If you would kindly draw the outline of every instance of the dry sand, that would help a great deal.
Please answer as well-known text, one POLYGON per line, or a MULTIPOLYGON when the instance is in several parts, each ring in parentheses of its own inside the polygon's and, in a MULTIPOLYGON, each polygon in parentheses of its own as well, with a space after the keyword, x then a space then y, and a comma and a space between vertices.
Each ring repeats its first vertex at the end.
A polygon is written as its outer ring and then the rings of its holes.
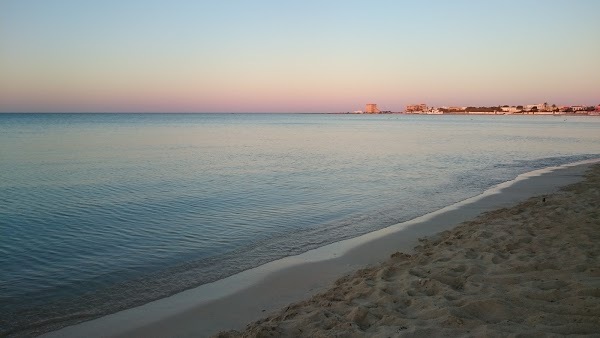
POLYGON ((332 288, 305 301, 293 304, 269 317, 248 325, 245 332, 221 332, 220 337, 255 336, 357 337, 370 336, 382 337, 401 336, 488 336, 529 335, 540 336, 573 334, 600 335, 600 165, 594 165, 583 182, 571 185, 554 194, 532 198, 515 206, 485 213, 475 219, 429 239, 422 239, 412 254, 394 253, 389 260, 377 266, 364 269, 338 280, 332 288))

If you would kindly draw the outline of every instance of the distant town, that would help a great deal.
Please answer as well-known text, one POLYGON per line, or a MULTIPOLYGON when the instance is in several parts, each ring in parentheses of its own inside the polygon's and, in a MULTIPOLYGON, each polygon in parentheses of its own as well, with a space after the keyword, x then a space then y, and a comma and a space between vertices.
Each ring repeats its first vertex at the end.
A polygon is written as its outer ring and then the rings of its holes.
POLYGON ((508 105, 485 107, 466 106, 460 107, 457 106, 453 107, 444 106, 440 107, 431 107, 423 103, 419 104, 407 105, 405 111, 394 112, 396 111, 383 111, 379 109, 375 103, 367 103, 364 111, 345 112, 348 114, 422 114, 429 115, 452 114, 456 115, 461 114, 494 115, 505 115, 509 114, 514 115, 600 115, 600 105, 592 106, 575 105, 573 106, 558 106, 555 104, 542 103, 538 104, 520 105, 512 106, 508 105))

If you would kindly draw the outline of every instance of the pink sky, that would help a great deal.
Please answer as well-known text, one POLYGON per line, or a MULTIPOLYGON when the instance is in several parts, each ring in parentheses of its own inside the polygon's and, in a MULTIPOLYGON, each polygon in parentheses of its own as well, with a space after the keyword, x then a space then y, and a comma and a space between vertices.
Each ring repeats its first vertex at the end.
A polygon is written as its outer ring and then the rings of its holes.
POLYGON ((546 102, 559 105, 600 105, 600 23, 595 15, 600 11, 600 2, 583 0, 571 1, 492 1, 475 4, 471 1, 413 3, 342 1, 308 1, 301 4, 286 4, 265 0, 254 3, 238 2, 234 5, 178 0, 171 4, 108 1, 96 3, 62 0, 50 2, 5 0, 0 5, 0 112, 20 111, 117 112, 329 112, 363 110, 366 103, 375 102, 382 110, 402 111, 407 104, 426 103, 430 106, 528 104, 546 102), (364 18, 377 18, 378 25, 364 25, 364 18), (537 13, 535 18, 514 13, 537 13))

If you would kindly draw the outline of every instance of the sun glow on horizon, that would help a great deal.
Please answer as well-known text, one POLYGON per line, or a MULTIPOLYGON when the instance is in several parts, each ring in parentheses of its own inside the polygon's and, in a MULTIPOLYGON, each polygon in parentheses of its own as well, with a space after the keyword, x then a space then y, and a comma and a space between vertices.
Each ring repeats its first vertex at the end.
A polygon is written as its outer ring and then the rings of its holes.
POLYGON ((126 3, 111 1, 92 3, 64 0, 49 2, 38 0, 19 1, 10 0, 0 3, 0 111, 160 111, 203 112, 320 112, 357 110, 369 101, 376 101, 384 110, 402 110, 407 103, 426 102, 432 105, 488 105, 533 103, 549 101, 558 104, 599 104, 600 65, 596 62, 600 49, 600 23, 596 18, 600 3, 593 1, 496 1, 476 4, 470 1, 445 2, 432 0, 421 3, 344 1, 287 3, 273 1, 209 3, 182 0, 171 3, 132 1, 126 3), (514 13, 537 13, 533 17, 514 13))

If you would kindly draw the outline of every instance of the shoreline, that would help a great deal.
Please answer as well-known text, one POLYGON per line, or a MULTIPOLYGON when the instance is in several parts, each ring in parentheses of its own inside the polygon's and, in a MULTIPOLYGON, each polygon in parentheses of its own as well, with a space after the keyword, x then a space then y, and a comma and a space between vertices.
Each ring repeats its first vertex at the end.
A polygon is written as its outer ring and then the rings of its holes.
POLYGON ((409 254, 397 250, 383 263, 367 267, 339 279, 327 290, 250 324, 241 332, 232 330, 218 333, 218 337, 292 336, 311 337, 317 336, 378 337, 405 336, 412 337, 453 336, 474 336, 478 337, 584 335, 596 336, 600 330, 600 236, 598 232, 600 225, 600 164, 595 164, 585 173, 585 179, 552 193, 533 197, 510 207, 490 211, 432 237, 419 239, 419 245, 409 254))
POLYGON ((600 116, 600 113, 596 113, 594 112, 590 114, 574 113, 549 114, 535 113, 489 113, 483 112, 461 113, 413 113, 401 112, 379 113, 350 113, 343 112, 339 113, 298 113, 301 114, 320 114, 343 115, 365 115, 369 116, 376 115, 396 115, 419 116, 487 116, 542 116, 565 117, 589 116, 594 117, 600 116))
POLYGON ((63 337, 86 336, 90 337, 123 336, 131 337, 156 336, 207 336, 223 330, 243 328, 247 323, 258 319, 291 303, 306 299, 318 292, 330 287, 335 280, 360 268, 379 263, 388 258, 391 253, 397 251, 411 251, 420 237, 432 235, 451 228, 484 212, 515 204, 532 196, 553 192, 564 186, 578 181, 589 166, 598 160, 591 160, 542 169, 522 174, 513 180, 499 184, 476 196, 415 219, 344 241, 338 242, 295 256, 290 256, 187 291, 134 308, 44 334, 43 337, 63 337))

